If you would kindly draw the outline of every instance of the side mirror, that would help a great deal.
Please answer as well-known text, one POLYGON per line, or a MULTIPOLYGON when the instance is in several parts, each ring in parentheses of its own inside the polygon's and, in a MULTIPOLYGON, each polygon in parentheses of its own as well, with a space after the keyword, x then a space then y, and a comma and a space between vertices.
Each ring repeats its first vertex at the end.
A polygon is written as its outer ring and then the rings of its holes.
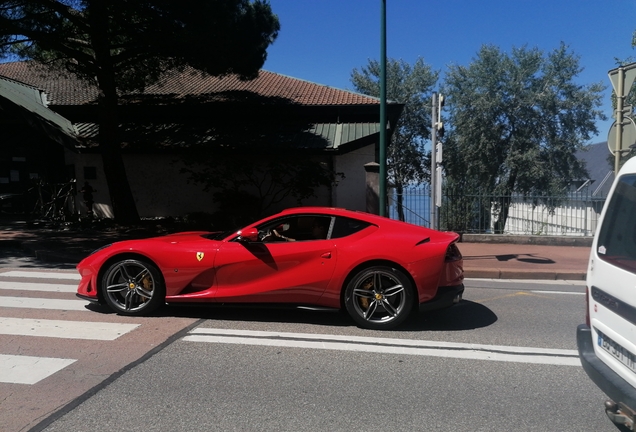
POLYGON ((237 233, 238 237, 237 241, 243 242, 247 241, 248 242, 254 242, 258 241, 258 229, 254 228, 248 228, 240 230, 237 233))

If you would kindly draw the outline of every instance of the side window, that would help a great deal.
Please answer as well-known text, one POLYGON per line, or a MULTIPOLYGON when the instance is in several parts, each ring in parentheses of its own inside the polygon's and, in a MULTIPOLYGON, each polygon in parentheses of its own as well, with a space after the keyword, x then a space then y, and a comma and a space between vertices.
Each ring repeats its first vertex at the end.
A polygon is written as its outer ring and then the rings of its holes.
POLYGON ((636 273, 636 224, 634 220, 636 213, 636 175, 624 175, 620 179, 610 200, 608 206, 598 238, 598 256, 602 259, 626 270, 636 273))
POLYGON ((339 238, 347 236, 355 233, 362 230, 370 225, 369 223, 358 220, 345 217, 336 217, 335 220, 334 226, 332 231, 331 238, 339 238))
POLYGON ((320 215, 299 215, 278 219, 268 223, 258 228, 261 233, 261 240, 266 243, 277 242, 288 242, 314 240, 322 240, 327 239, 331 228, 332 217, 320 215))

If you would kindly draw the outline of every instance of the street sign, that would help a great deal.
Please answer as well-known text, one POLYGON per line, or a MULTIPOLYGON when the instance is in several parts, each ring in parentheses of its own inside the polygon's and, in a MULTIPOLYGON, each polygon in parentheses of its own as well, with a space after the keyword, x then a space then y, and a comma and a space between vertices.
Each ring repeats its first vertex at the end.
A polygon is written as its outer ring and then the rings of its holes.
POLYGON ((620 97, 626 97, 629 93, 636 78, 636 63, 630 63, 630 64, 614 69, 610 70, 608 74, 616 95, 620 97), (621 69, 624 74, 624 85, 620 89, 619 81, 621 69))
POLYGON ((629 151, 631 145, 636 144, 636 125, 633 119, 625 116, 623 120, 622 139, 620 144, 620 148, 617 149, 616 138, 618 126, 616 120, 612 125, 609 132, 607 141, 609 150, 612 154, 616 154, 617 151, 629 151))

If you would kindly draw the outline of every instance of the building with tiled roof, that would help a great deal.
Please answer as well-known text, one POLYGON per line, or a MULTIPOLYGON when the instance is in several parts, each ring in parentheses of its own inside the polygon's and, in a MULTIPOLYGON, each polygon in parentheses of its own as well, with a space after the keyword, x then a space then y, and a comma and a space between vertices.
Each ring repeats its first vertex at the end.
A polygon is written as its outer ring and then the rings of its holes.
MULTIPOLYGON (((120 114, 123 150, 131 187, 141 216, 179 215, 194 211, 213 211, 209 206, 200 206, 211 201, 209 193, 195 191, 175 166, 175 152, 196 145, 209 146, 211 152, 220 147, 233 148, 231 129, 288 130, 304 126, 292 138, 294 148, 323 162, 345 176, 334 191, 327 191, 311 204, 332 205, 364 210, 364 164, 374 162, 379 134, 379 99, 262 70, 256 79, 246 82, 232 75, 213 77, 188 68, 182 71, 169 71, 157 82, 140 91, 120 95, 120 114), (227 128, 219 133, 220 126, 227 128)), ((33 177, 45 176, 58 182, 73 178, 81 184, 88 180, 96 190, 97 211, 109 217, 109 201, 98 151, 97 87, 68 74, 60 74, 33 62, 0 63, 0 120, 4 125, 5 138, 0 145, 0 194, 20 191, 33 177), (56 175, 51 174, 51 163, 55 159, 61 167, 56 175), (36 163, 37 155, 46 155, 40 164, 36 163)), ((388 104, 389 124, 395 124, 402 108, 400 104, 388 104)), ((264 143, 258 151, 267 155, 269 147, 264 143)))
MULTIPOLYGON (((200 95, 205 95, 222 100, 224 94, 231 92, 249 92, 264 97, 284 98, 292 103, 308 106, 379 106, 379 99, 368 96, 262 70, 254 80, 244 81, 233 75, 218 77, 206 75, 194 69, 187 68, 183 71, 173 71, 166 73, 160 81, 147 87, 141 94, 148 96, 168 96, 179 99, 200 95)), ((96 102, 98 93, 96 87, 71 76, 61 76, 32 62, 12 62, 0 64, 0 76, 14 80, 43 90, 47 93, 48 103, 52 106, 84 105, 96 102)), ((127 95, 127 97, 134 98, 137 94, 127 95)))

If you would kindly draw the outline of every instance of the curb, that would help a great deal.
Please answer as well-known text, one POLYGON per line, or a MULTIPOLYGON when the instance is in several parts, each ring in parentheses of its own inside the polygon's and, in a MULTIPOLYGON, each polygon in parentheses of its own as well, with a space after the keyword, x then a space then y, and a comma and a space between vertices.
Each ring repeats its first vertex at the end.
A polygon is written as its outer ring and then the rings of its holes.
POLYGON ((482 269, 464 269, 464 278, 489 279, 505 279, 528 280, 585 280, 586 278, 586 273, 582 272, 555 271, 547 272, 542 271, 520 270, 483 269, 482 269))
POLYGON ((461 242, 466 243, 480 243, 503 244, 527 244, 553 246, 568 246, 591 247, 593 240, 593 236, 549 236, 527 235, 486 234, 462 234, 461 238, 461 242))

